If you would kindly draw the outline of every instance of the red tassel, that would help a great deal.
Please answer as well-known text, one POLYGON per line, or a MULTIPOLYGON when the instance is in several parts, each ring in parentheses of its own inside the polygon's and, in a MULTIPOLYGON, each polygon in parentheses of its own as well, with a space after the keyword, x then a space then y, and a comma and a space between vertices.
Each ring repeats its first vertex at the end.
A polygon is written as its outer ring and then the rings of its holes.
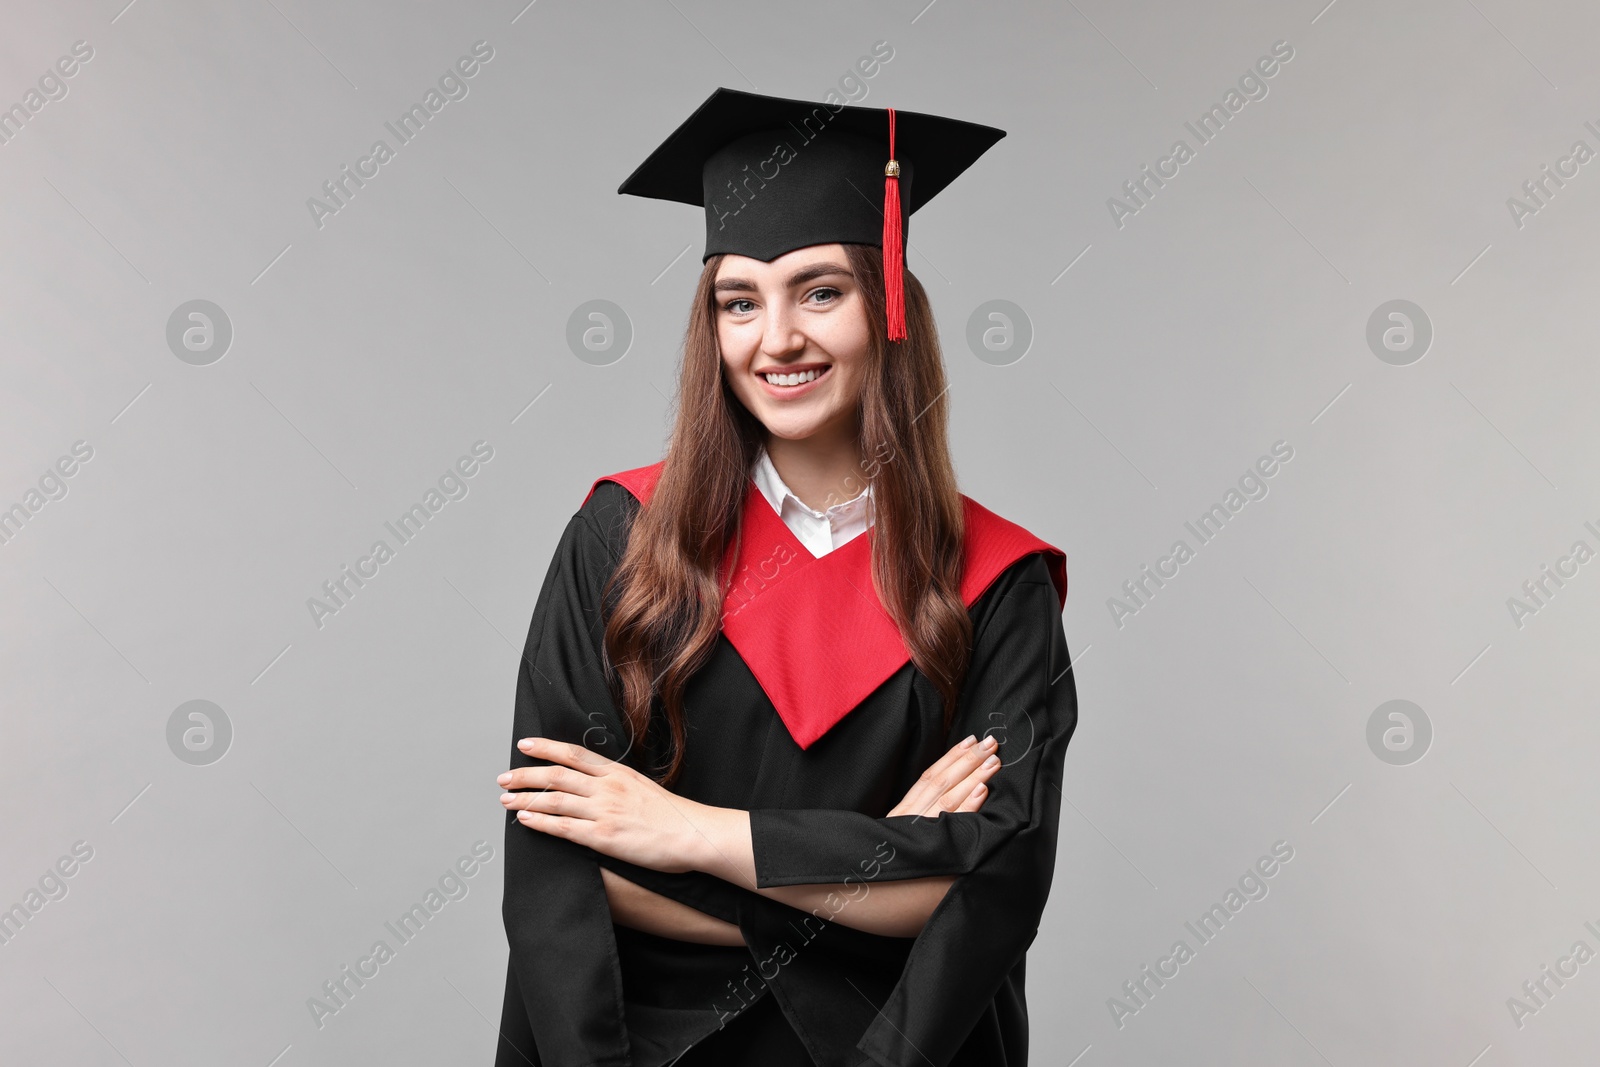
POLYGON ((901 206, 898 177, 899 165, 895 157, 895 110, 889 107, 889 160, 885 168, 885 183, 882 252, 888 340, 893 341, 903 340, 907 337, 904 300, 904 256, 901 220, 901 206))

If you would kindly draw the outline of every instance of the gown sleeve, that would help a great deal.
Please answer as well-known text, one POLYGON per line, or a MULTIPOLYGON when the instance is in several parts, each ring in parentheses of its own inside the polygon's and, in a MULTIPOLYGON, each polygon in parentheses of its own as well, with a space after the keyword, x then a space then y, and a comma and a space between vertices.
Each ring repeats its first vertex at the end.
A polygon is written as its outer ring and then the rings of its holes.
MULTIPOLYGON (((878 880, 953 873, 957 878, 914 941, 900 978, 880 1005, 856 1047, 891 1067, 946 1067, 1007 981, 1019 981, 1019 966, 1036 935, 1054 874, 1064 756, 1077 719, 1077 701, 1056 591, 1041 555, 1014 564, 989 591, 996 595, 975 641, 972 664, 948 743, 970 734, 999 733, 1002 768, 989 781, 990 795, 978 812, 946 813, 937 818, 877 818, 849 811, 788 809, 752 811, 751 826, 760 886, 862 880, 861 857, 889 856, 874 872, 878 880), (885 839, 895 851, 880 850, 885 839)), ((1020 990, 1012 990, 1012 1003, 1020 1003, 1020 990)))
POLYGON ((1076 723, 1076 698, 1068 663, 1059 599, 1042 555, 1033 553, 1009 567, 983 595, 988 607, 977 623, 969 672, 945 750, 966 736, 995 734, 1002 766, 988 782, 989 793, 980 811, 884 817, 843 809, 759 808, 750 812, 753 855, 758 887, 861 881, 861 860, 893 849, 893 857, 874 874, 878 881, 973 873, 1011 839, 1056 817, 1064 752, 1076 723))
MULTIPOLYGON (((625 1067, 631 1060, 624 1015, 622 976, 609 906, 594 850, 523 826, 508 811, 505 839, 505 877, 502 914, 510 952, 498 1067, 538 1062, 545 1067, 625 1067), (511 1047, 531 1039, 538 1050, 511 1047)), ((596 516, 606 513, 599 500, 617 487, 601 486, 592 501, 569 522, 556 551, 535 608, 518 675, 510 768, 550 764, 521 754, 515 741, 528 736, 543 736, 578 744, 618 759, 621 724, 602 669, 601 590, 616 561, 596 516)))

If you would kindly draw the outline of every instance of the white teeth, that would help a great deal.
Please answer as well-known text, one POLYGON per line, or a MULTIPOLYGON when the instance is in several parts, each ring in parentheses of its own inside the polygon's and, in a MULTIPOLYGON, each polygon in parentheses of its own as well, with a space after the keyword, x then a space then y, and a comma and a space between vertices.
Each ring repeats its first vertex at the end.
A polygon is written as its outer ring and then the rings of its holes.
POLYGON ((771 384, 783 386, 791 386, 814 380, 819 376, 820 371, 814 369, 803 372, 787 374, 768 373, 764 375, 765 380, 771 384))

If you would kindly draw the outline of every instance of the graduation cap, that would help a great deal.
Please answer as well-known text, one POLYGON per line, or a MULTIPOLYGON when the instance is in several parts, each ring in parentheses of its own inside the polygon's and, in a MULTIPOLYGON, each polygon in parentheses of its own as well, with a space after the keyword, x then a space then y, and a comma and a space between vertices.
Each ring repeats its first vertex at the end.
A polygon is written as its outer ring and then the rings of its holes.
POLYGON ((704 259, 729 252, 768 262, 799 247, 833 243, 882 244, 889 340, 906 338, 903 281, 905 239, 911 213, 928 202, 1005 135, 1005 131, 974 123, 921 113, 788 99, 718 88, 622 184, 617 192, 705 207, 707 235, 704 259))

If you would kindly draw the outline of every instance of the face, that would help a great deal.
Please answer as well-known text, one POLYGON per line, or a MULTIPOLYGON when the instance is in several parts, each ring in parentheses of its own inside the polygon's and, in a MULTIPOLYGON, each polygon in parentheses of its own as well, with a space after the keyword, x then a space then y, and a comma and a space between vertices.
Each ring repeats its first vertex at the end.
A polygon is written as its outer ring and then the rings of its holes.
POLYGON ((870 331, 864 300, 841 244, 799 248, 770 262, 729 254, 720 263, 715 282, 716 331, 727 380, 738 399, 774 436, 793 439, 857 435, 857 408, 870 350, 870 331))

